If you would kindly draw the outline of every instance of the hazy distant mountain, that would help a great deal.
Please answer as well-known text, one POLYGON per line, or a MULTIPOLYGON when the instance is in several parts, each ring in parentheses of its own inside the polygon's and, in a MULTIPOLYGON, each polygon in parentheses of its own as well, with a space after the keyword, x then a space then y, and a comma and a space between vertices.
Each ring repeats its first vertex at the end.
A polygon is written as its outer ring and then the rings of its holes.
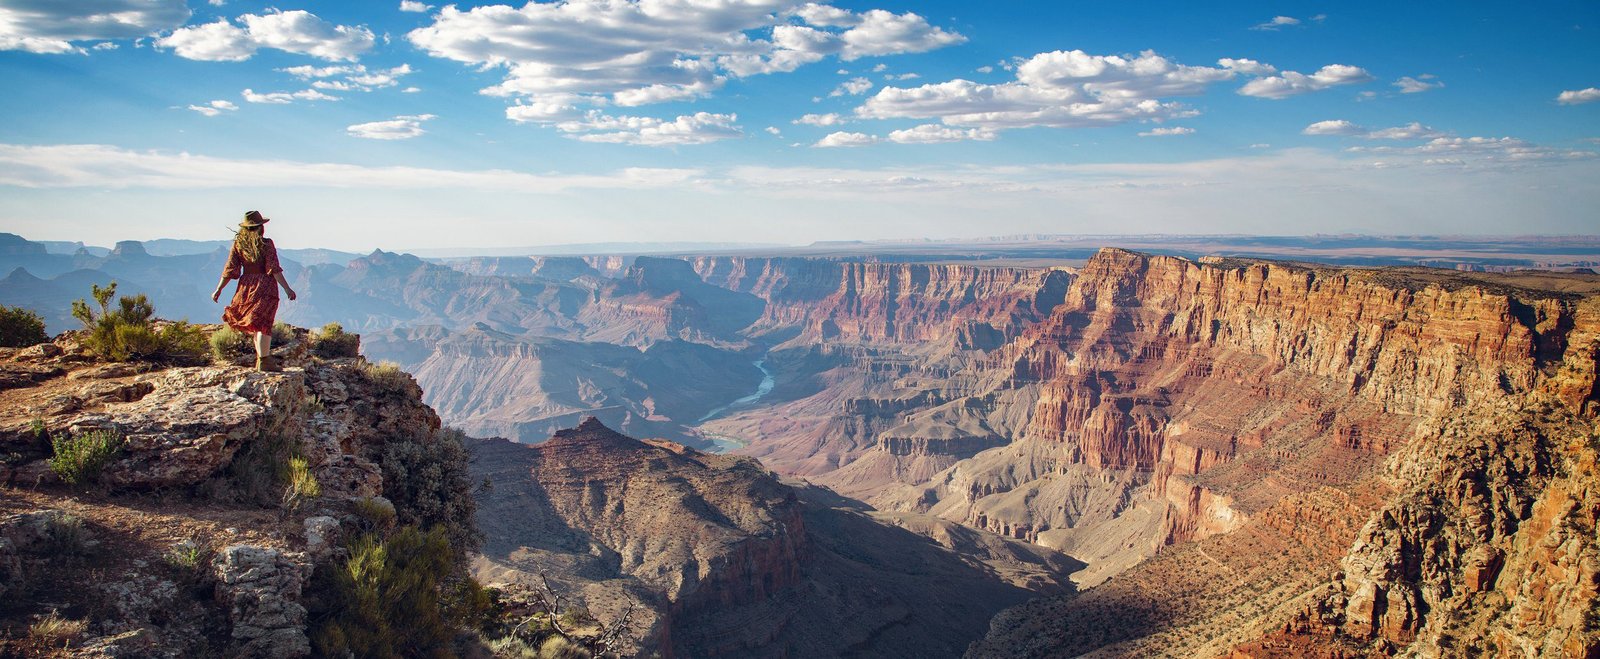
POLYGON ((469 248, 425 248, 404 250, 410 253, 429 258, 454 258, 512 256, 637 254, 677 254, 757 249, 778 250, 787 249, 785 244, 771 243, 690 242, 620 242, 568 244, 537 246, 469 248))

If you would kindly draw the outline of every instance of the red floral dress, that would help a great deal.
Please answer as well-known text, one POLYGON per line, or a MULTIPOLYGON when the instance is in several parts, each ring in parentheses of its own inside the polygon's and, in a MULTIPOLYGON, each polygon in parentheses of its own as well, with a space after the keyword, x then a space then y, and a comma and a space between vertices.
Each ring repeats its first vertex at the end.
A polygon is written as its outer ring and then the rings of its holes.
POLYGON ((271 331, 279 301, 279 289, 274 275, 281 270, 274 243, 269 239, 263 239, 261 258, 259 262, 249 262, 236 246, 231 249, 222 277, 226 279, 239 279, 236 293, 224 311, 222 321, 237 331, 249 333, 271 331))

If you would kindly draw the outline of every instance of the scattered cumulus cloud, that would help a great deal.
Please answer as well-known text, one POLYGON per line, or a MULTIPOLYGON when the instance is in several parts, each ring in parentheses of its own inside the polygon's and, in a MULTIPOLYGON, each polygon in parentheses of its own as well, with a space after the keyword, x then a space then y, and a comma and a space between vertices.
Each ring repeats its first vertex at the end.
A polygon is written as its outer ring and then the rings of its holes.
POLYGON ((992 141, 998 138, 998 131, 993 129, 977 128, 963 130, 935 124, 925 124, 908 129, 892 131, 887 138, 892 142, 906 144, 921 144, 966 141, 992 141))
POLYGON ((1403 94, 1419 93, 1444 87, 1444 83, 1437 81, 1434 75, 1424 74, 1418 77, 1404 76, 1392 84, 1403 94))
POLYGON ((182 26, 192 14, 184 0, 141 0, 35 1, 13 1, 0 4, 0 50, 18 50, 41 54, 87 53, 74 42, 138 38, 182 26))
POLYGON ((157 48, 172 49, 179 57, 207 61, 243 61, 253 56, 258 49, 267 48, 334 61, 353 61, 374 46, 376 38, 369 29, 359 26, 334 25, 302 9, 284 12, 270 12, 264 15, 246 14, 236 18, 238 24, 222 18, 212 23, 180 28, 155 42, 157 48))
POLYGON ((657 146, 695 145, 742 137, 744 132, 736 125, 737 115, 700 112, 690 115, 682 115, 670 120, 644 116, 614 116, 592 109, 577 117, 556 121, 552 118, 569 114, 564 106, 545 108, 532 103, 509 107, 506 115, 514 122, 554 122, 556 129, 574 139, 587 142, 657 146))
POLYGON ((865 57, 923 52, 963 42, 966 37, 933 25, 920 15, 872 9, 858 12, 813 2, 798 7, 786 0, 753 0, 702 2, 643 2, 576 0, 565 2, 529 2, 519 7, 492 5, 462 9, 446 4, 429 24, 405 35, 412 44, 433 56, 503 72, 503 80, 482 90, 484 94, 516 99, 506 114, 514 120, 551 125, 583 116, 583 109, 607 105, 628 107, 701 98, 723 87, 729 79, 785 72, 832 57, 845 62, 865 57))
POLYGON ((1196 132, 1193 128, 1173 126, 1175 127, 1158 127, 1148 131, 1139 132, 1137 136, 1144 137, 1179 136, 1192 134, 1196 132))
MULTIPOLYGON (((1402 159, 1403 164, 1419 163, 1424 165, 1475 166, 1509 166, 1593 159, 1600 155, 1593 151, 1551 147, 1534 144, 1514 137, 1466 137, 1442 136, 1433 138, 1418 146, 1398 147, 1391 146, 1353 147, 1347 150, 1352 153, 1402 159)), ((1378 161, 1379 166, 1394 165, 1395 161, 1378 161)))
POLYGON ((776 127, 772 126, 768 126, 764 128, 764 131, 773 136, 781 138, 781 130, 776 127))
POLYGON ((434 119, 436 115, 426 114, 419 115, 406 115, 398 116, 391 120, 370 122, 347 126, 347 133, 354 137, 381 140, 401 140, 414 138, 422 135, 426 132, 422 127, 422 123, 434 119))
POLYGON ((847 132, 841 131, 828 134, 812 146, 819 148, 831 148, 858 147, 877 143, 881 140, 874 136, 857 132, 847 132))
POLYGON ((246 102, 260 104, 289 104, 296 100, 317 101, 336 101, 340 98, 313 89, 309 89, 296 92, 280 92, 258 93, 250 89, 245 89, 240 93, 246 102))
POLYGON ((829 94, 830 97, 837 97, 845 95, 861 95, 868 91, 874 87, 874 83, 863 77, 857 77, 843 83, 829 94))
POLYGON ((1284 27, 1300 25, 1301 21, 1295 17, 1281 16, 1276 16, 1269 20, 1251 27, 1252 30, 1265 31, 1275 31, 1284 27))
POLYGON ((976 69, 976 72, 986 74, 991 73, 995 70, 993 66, 985 65, 976 69))
POLYGON ((1283 71, 1278 75, 1258 78, 1241 87, 1238 93, 1243 95, 1276 100, 1322 90, 1330 87, 1364 82, 1374 79, 1364 68, 1341 64, 1330 64, 1309 75, 1291 71, 1283 71))
POLYGON ((1135 56, 1095 55, 1078 50, 1041 53, 1014 63, 1015 80, 994 85, 959 79, 909 88, 884 87, 854 111, 860 117, 878 119, 937 119, 946 125, 969 128, 999 129, 1039 126, 1062 128, 1111 125, 1140 120, 1166 120, 1195 116, 1195 110, 1164 98, 1199 95, 1212 85, 1237 78, 1277 72, 1273 67, 1249 59, 1223 59, 1217 67, 1184 65, 1147 50, 1135 56))
POLYGON ((231 102, 224 100, 214 100, 205 105, 191 105, 186 108, 208 117, 218 116, 224 112, 229 112, 238 110, 238 106, 231 102))
POLYGON ((399 7, 400 12, 425 13, 433 8, 433 5, 429 5, 415 0, 401 0, 399 7))
POLYGON ((807 114, 793 121, 792 124, 803 125, 809 125, 822 127, 833 126, 845 123, 845 121, 839 114, 833 113, 826 114, 807 114))
POLYGON ((1561 92, 1557 97, 1558 103, 1565 105, 1573 105, 1589 103, 1600 100, 1600 88, 1591 87, 1579 90, 1569 90, 1561 92))
POLYGON ((1317 136, 1335 136, 1358 137, 1366 139, 1401 140, 1420 140, 1447 137, 1448 133, 1414 122, 1401 126, 1379 129, 1370 129, 1346 120, 1328 120, 1312 123, 1302 130, 1302 134, 1317 136))

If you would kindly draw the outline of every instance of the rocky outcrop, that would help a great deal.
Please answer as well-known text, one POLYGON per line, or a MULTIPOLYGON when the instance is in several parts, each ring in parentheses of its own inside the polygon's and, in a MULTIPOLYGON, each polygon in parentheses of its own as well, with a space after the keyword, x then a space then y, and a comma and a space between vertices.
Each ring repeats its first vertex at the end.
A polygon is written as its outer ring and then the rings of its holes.
POLYGON ((279 658, 309 656, 311 648, 305 632, 306 610, 299 602, 303 585, 311 567, 302 557, 297 560, 276 549, 243 545, 222 548, 213 559, 217 600, 228 609, 232 628, 232 638, 237 641, 242 656, 279 658))
MULTIPOLYGON (((396 442, 433 442, 441 421, 421 400, 421 391, 408 375, 354 358, 326 360, 311 355, 304 330, 293 330, 293 339, 277 348, 285 371, 266 373, 230 365, 172 367, 146 363, 102 363, 91 356, 70 333, 40 347, 0 350, 0 372, 29 375, 5 380, 0 388, 0 488, 0 626, 51 613, 82 621, 82 646, 104 656, 307 656, 311 651, 303 590, 314 570, 329 570, 344 552, 345 528, 361 528, 358 509, 391 506, 382 496, 440 486, 406 481, 440 476, 394 471, 386 454, 396 442), (49 462, 56 445, 98 433, 114 438, 105 465, 76 484, 64 484, 49 462), (288 501, 283 481, 291 457, 303 459, 317 486, 288 501)), ((9 635, 0 635, 0 655, 21 651, 9 635)))

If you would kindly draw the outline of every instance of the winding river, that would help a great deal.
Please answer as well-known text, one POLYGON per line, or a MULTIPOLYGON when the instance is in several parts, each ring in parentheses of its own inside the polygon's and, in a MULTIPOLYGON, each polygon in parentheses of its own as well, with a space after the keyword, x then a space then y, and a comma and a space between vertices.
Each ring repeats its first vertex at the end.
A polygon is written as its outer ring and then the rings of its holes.
MULTIPOLYGON (((710 421, 737 407, 750 405, 759 401, 775 387, 775 379, 772 373, 765 367, 766 357, 753 362, 753 365, 761 371, 762 378, 754 392, 712 410, 696 421, 697 425, 710 421)), ((711 452, 722 453, 744 446, 745 443, 734 438, 710 433, 702 433, 703 438, 711 444, 711 452)))

